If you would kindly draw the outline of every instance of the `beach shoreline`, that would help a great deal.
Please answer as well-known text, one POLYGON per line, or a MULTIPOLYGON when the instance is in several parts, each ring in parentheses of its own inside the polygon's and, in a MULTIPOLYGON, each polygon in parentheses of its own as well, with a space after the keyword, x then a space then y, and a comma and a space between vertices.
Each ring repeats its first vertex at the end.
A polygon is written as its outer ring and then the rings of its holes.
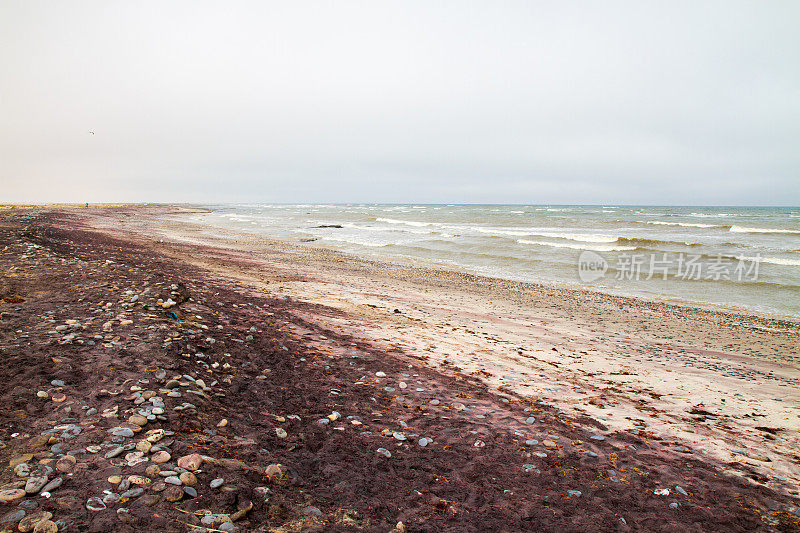
MULTIPOLYGON (((265 298, 286 310, 284 329, 302 337, 304 349, 330 354, 327 362, 345 373, 351 350, 365 350, 376 363, 437 375, 438 391, 451 413, 480 413, 476 430, 487 447, 504 446, 505 433, 522 441, 507 444, 525 457, 525 438, 552 443, 560 461, 569 461, 590 442, 611 446, 631 464, 618 470, 631 472, 645 467, 648 461, 668 461, 672 483, 677 465, 701 463, 738 493, 763 490, 795 502, 800 471, 796 455, 800 408, 798 392, 798 323, 755 315, 741 315, 595 293, 512 282, 455 272, 362 260, 331 251, 229 232, 209 236, 202 228, 171 221, 175 206, 113 206, 87 209, 16 209, 6 215, 29 219, 32 232, 50 226, 69 235, 116 240, 122 259, 132 261, 128 246, 156 255, 164 268, 178 268, 195 284, 234 288, 254 300, 265 298), (500 398, 514 406, 535 406, 536 419, 559 421, 575 431, 553 426, 546 430, 520 422, 520 413, 510 418, 500 398), (592 441, 568 431, 600 433, 604 440, 592 441), (463 412, 459 401, 472 407, 463 412)), ((644 481, 626 473, 628 491, 644 481)), ((397 385, 393 383, 380 395, 393 396, 397 385)), ((690 476, 683 483, 710 484, 690 476)), ((361 376, 355 386, 373 382, 361 376)), ((245 296, 236 305, 251 305, 245 296)))
POLYGON ((538 398, 559 398, 577 412, 603 418, 618 430, 630 430, 630 420, 651 409, 665 414, 648 418, 648 429, 681 440, 697 441, 696 446, 720 461, 743 460, 772 474, 800 483, 800 467, 795 460, 800 431, 800 322, 756 314, 748 314, 646 300, 592 291, 510 281, 454 271, 355 258, 335 251, 169 220, 173 205, 133 210, 134 217, 114 208, 89 218, 90 224, 114 234, 190 245, 188 253, 178 251, 179 257, 218 274, 287 297, 340 309, 349 317, 331 323, 379 344, 390 342, 435 364, 480 376, 491 386, 538 398), (773 457, 768 466, 733 452, 749 446, 765 449, 754 455, 773 457), (695 427, 691 410, 719 413, 722 419, 695 427), (224 250, 221 261, 212 257, 199 258, 191 252, 191 245, 224 250), (559 375, 556 383, 542 384, 533 379, 535 369, 539 376, 559 375), (611 396, 625 408, 613 409, 602 398, 611 396), (775 435, 754 428, 781 428, 775 435), (277 269, 281 274, 263 276, 266 269, 277 269), (574 393, 577 386, 594 393, 574 393), (752 393, 744 401, 735 394, 752 393), (530 373, 525 384, 518 377, 530 373))

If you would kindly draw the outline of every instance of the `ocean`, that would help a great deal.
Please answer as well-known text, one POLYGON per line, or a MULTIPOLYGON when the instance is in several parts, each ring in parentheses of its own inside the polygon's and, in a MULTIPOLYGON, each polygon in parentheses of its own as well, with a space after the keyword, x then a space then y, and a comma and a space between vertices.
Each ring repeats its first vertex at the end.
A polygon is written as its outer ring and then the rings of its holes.
POLYGON ((713 207, 486 205, 389 205, 367 204, 326 205, 241 204, 237 205, 203 205, 204 212, 181 215, 183 221, 249 232, 266 237, 328 248, 363 257, 443 267, 500 278, 601 291, 609 293, 713 306, 795 318, 800 317, 800 208, 713 207))

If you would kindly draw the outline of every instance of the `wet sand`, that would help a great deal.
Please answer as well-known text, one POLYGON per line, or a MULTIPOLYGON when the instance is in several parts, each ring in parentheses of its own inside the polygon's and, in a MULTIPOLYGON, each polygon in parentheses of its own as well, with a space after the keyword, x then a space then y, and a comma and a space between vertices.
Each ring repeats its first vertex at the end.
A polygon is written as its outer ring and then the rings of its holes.
MULTIPOLYGON (((39 220, 42 211, 12 212, 9 232, 24 240, 23 226, 61 228, 44 248, 70 256, 69 246, 91 248, 98 273, 107 254, 130 271, 157 268, 211 300, 225 293, 225 309, 188 301, 177 306, 187 323, 193 314, 236 325, 223 353, 211 344, 202 353, 243 362, 266 352, 282 369, 272 376, 261 368, 232 377, 223 404, 198 406, 209 418, 215 409, 239 410, 234 428, 237 439, 261 441, 280 417, 290 427, 288 441, 269 438, 273 453, 297 472, 304 494, 323 510, 323 517, 306 516, 295 484, 279 490, 288 516, 270 519, 258 505, 245 527, 304 521, 329 529, 387 530, 401 520, 409 530, 583 530, 594 525, 606 530, 788 530, 796 526, 798 463, 798 323, 484 278, 457 272, 367 261, 296 243, 283 243, 175 222, 170 214, 183 208, 159 206, 67 209, 39 220), (353 417, 342 428, 314 423, 334 410, 353 417), (333 517, 347 507, 372 521, 350 524, 333 517), (253 383, 270 387, 268 398, 282 407, 268 406, 253 383), (269 327, 267 345, 250 346, 269 327), (353 491, 349 508, 335 493, 353 491), (247 341, 247 320, 260 325, 247 341), (387 463, 375 451, 379 446, 392 454, 387 463), (423 448, 415 441, 424 436, 433 440, 423 448), (352 472, 341 465, 359 462, 352 472), (301 413, 299 422, 286 414, 301 413)), ((180 364, 191 363, 198 341, 170 336, 169 347, 180 364)), ((131 363, 153 366, 161 358, 143 343, 131 363)), ((187 450, 180 431, 214 427, 200 416, 198 426, 178 426, 177 449, 187 450)), ((6 327, 5 352, 24 345, 6 327)), ((265 466, 270 463, 252 450, 244 463, 265 466)), ((160 312, 152 325, 175 327, 160 312)), ((252 493, 254 481, 243 476, 236 481, 252 493)), ((6 257, 6 276, 13 268, 14 257, 6 257)), ((6 401, 17 401, 12 391, 4 391, 6 401)), ((10 380, 20 367, 6 368, 10 380)), ((118 385, 119 375, 103 376, 118 385)))

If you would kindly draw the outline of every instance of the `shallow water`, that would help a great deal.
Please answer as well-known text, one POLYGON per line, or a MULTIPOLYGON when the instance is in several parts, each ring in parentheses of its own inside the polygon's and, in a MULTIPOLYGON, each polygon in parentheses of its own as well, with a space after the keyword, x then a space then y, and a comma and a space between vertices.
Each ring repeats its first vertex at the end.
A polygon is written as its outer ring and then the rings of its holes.
POLYGON ((563 284, 622 294, 661 298, 744 309, 795 317, 800 316, 800 208, 583 206, 461 205, 281 205, 242 204, 236 205, 204 205, 208 212, 183 216, 185 221, 263 234, 278 239, 307 242, 363 256, 391 259, 409 258, 506 279, 563 284), (606 267, 599 277, 593 275, 602 265, 606 267))

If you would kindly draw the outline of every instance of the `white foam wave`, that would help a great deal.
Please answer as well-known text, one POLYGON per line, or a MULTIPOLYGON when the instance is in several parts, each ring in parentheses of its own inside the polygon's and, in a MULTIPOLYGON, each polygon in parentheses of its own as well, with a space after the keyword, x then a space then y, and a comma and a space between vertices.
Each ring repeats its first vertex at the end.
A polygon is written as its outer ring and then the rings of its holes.
POLYGON ((782 229, 769 228, 747 227, 733 225, 730 229, 731 232, 742 233, 768 233, 791 234, 800 234, 800 230, 782 229))
POLYGON ((400 224, 418 227, 430 226, 433 223, 424 222, 403 220, 387 218, 376 218, 376 221, 388 223, 393 224, 400 224))
POLYGON ((392 228, 373 226, 366 226, 350 223, 344 223, 341 225, 345 228, 364 231, 385 232, 398 232, 416 234, 437 234, 438 232, 432 229, 423 229, 401 228, 392 228))
POLYGON ((258 217, 246 215, 230 214, 219 215, 223 218, 226 218, 232 221, 237 222, 251 222, 258 217))
POLYGON ((592 234, 582 234, 551 232, 540 232, 521 229, 519 230, 509 230, 493 228, 476 228, 479 232, 488 234, 497 235, 522 236, 532 236, 563 239, 584 242, 607 243, 617 242, 618 237, 606 235, 592 234))
POLYGON ((691 223, 672 222, 656 221, 645 221, 646 224, 660 225, 675 226, 689 227, 706 228, 718 227, 718 225, 711 224, 691 223))
POLYGON ((739 215, 729 213, 715 213, 711 214, 703 213, 698 213, 694 212, 689 215, 692 216, 702 218, 711 218, 734 217, 739 215))
POLYGON ((580 250, 588 250, 601 252, 626 251, 635 250, 636 246, 615 246, 599 244, 592 245, 587 244, 558 243, 542 241, 535 241, 523 239, 520 239, 516 241, 521 244, 527 244, 560 248, 564 248, 580 250))
POLYGON ((800 266, 800 260, 796 259, 779 258, 769 257, 758 257, 736 256, 735 259, 742 261, 752 262, 769 263, 778 265, 789 266, 800 266))
POLYGON ((327 241, 342 242, 361 246, 372 247, 384 247, 389 246, 397 243, 387 242, 382 242, 368 241, 361 239, 344 238, 336 237, 323 237, 322 240, 327 241))

